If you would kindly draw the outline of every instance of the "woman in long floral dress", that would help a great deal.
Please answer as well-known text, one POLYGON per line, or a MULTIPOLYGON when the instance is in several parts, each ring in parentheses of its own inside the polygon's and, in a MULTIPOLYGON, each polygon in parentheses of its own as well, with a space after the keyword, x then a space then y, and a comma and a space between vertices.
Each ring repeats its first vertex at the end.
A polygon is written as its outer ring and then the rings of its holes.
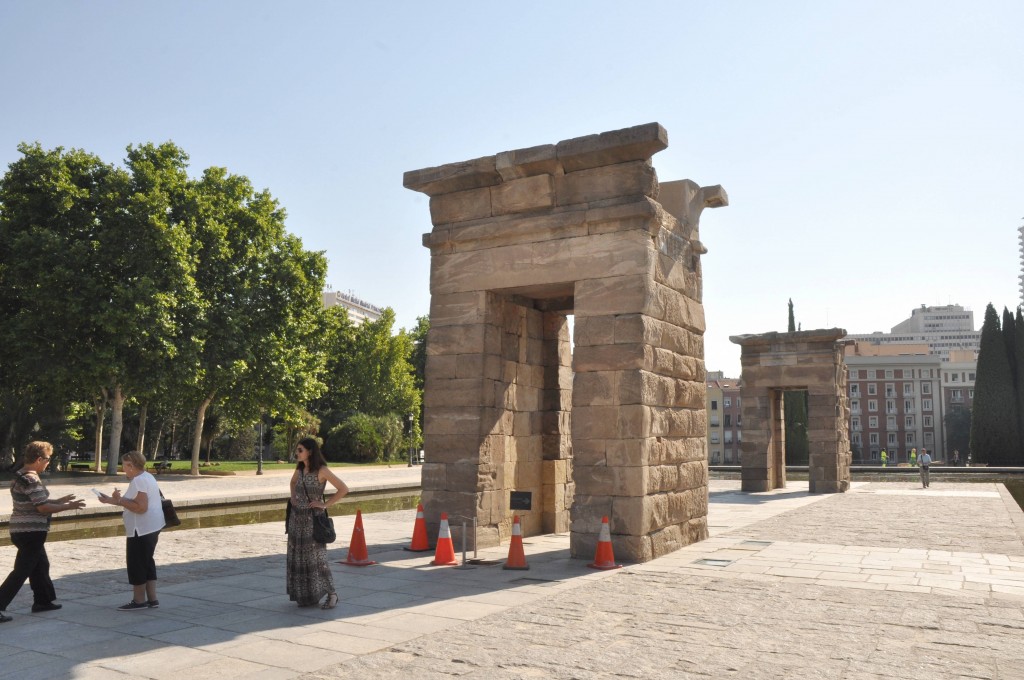
POLYGON ((334 608, 338 601, 327 556, 326 546, 313 540, 313 512, 323 511, 343 498, 349 490, 345 483, 328 468, 317 441, 311 437, 300 440, 296 448, 297 465, 290 482, 291 495, 290 500, 291 507, 286 524, 288 537, 287 552, 287 592, 291 600, 296 602, 301 607, 313 606, 323 600, 321 606, 324 610, 334 608), (323 496, 328 480, 337 491, 324 501, 323 496))

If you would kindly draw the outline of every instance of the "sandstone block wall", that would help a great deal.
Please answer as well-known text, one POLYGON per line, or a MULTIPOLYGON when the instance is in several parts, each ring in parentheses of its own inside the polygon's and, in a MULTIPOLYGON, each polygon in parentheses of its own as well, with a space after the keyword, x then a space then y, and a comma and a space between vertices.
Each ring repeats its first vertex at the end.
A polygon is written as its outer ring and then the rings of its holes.
POLYGON ((428 338, 425 407, 424 503, 431 529, 442 511, 479 520, 480 545, 492 545, 508 537, 512 515, 508 502, 511 491, 533 492, 533 510, 519 513, 524 534, 570 531, 573 555, 592 558, 603 516, 609 516, 617 558, 645 561, 707 536, 707 473, 703 307, 701 301, 699 219, 702 209, 728 204, 721 187, 701 187, 687 180, 660 185, 650 157, 667 146, 666 130, 655 123, 406 173, 405 187, 429 194, 433 230, 422 239, 431 252, 431 328, 428 338), (575 353, 571 355, 566 314, 575 314, 575 353))

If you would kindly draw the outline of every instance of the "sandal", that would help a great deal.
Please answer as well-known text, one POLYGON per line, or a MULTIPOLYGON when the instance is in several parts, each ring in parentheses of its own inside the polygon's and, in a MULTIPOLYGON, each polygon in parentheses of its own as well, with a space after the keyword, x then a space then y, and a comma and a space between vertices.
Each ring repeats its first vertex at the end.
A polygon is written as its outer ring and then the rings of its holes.
POLYGON ((338 595, 335 593, 330 593, 327 598, 321 606, 321 609, 326 610, 335 608, 338 602, 338 595))

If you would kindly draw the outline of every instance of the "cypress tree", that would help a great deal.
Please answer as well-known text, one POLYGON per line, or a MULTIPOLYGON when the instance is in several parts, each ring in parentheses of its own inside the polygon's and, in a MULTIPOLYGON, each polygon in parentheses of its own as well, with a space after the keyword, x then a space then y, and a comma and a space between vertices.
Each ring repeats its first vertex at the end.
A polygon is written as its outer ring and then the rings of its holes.
MULTIPOLYGON (((1015 355, 1016 365, 1015 380, 1017 399, 1016 407, 1018 419, 1018 433, 1024 433, 1024 317, 1019 306, 1016 311, 1015 324, 1015 355)), ((1021 447, 1018 451, 1017 460, 1012 464, 1024 467, 1024 437, 1021 437, 1021 447)))
POLYGON ((1013 464, 1019 458, 1020 444, 1018 421, 1018 409, 1015 397, 1005 334, 1001 331, 998 313, 990 302, 986 309, 981 335, 972 417, 971 436, 971 451, 975 461, 997 466, 1013 464))
POLYGON ((1002 315, 1002 333, 1005 344, 1010 370, 1010 378, 1014 388, 1015 395, 1018 390, 1015 331, 1015 320, 1013 315, 1005 306, 1002 315))
MULTIPOLYGON (((809 465, 809 443, 807 437, 808 422, 807 391, 788 391, 783 394, 784 400, 785 451, 786 463, 792 465, 809 465)), ((793 333, 797 330, 795 321, 793 301, 789 298, 788 305, 788 331, 793 333)))

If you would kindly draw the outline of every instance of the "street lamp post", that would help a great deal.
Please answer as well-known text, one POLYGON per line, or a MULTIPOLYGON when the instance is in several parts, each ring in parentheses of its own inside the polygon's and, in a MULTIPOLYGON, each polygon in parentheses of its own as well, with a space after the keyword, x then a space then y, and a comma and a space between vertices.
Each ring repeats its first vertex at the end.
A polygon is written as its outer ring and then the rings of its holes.
POLYGON ((263 419, 261 414, 261 416, 259 427, 258 453, 257 466, 257 475, 263 475, 263 419))

